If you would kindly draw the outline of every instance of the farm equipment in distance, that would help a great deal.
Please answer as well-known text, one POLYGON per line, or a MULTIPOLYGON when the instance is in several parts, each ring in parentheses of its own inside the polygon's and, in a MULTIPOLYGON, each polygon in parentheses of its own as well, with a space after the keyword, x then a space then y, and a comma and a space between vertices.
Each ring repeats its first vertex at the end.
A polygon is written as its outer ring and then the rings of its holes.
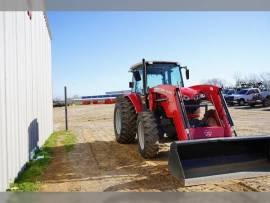
POLYGON ((222 94, 221 88, 211 85, 198 85, 185 88, 182 75, 182 70, 185 70, 187 79, 189 79, 189 70, 185 67, 180 66, 177 62, 157 61, 145 61, 143 58, 142 62, 132 66, 130 70, 133 75, 133 81, 129 84, 132 91, 130 93, 118 98, 115 105, 114 116, 114 129, 117 142, 124 144, 134 143, 137 135, 139 152, 145 159, 154 158, 158 155, 159 147, 159 141, 164 140, 169 140, 173 141, 170 147, 168 164, 171 174, 177 178, 182 185, 189 185, 203 183, 209 180, 215 180, 231 178, 254 177, 267 174, 270 170, 269 158, 270 154, 269 146, 270 142, 270 137, 266 136, 258 136, 238 137, 234 129, 234 124, 222 94))

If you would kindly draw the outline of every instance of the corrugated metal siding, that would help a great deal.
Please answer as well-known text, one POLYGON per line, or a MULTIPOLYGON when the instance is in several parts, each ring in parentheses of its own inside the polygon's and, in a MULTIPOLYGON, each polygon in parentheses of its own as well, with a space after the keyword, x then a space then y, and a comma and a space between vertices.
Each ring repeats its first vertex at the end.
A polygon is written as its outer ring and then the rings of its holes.
POLYGON ((38 146, 41 146, 48 137, 53 132, 52 105, 52 92, 51 69, 51 41, 43 12, 36 11, 32 13, 32 20, 29 19, 27 12, 20 11, 18 12, 0 12, 0 191, 4 191, 21 170, 29 159, 31 150, 38 146))

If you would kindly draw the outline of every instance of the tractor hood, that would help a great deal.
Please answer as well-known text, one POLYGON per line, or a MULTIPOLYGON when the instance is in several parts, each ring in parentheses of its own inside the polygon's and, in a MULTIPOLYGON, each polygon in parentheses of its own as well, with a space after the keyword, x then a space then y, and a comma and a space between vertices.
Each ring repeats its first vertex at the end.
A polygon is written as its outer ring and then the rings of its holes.
POLYGON ((199 91, 196 90, 192 88, 186 87, 182 87, 184 88, 180 88, 179 90, 182 95, 183 95, 185 101, 186 100, 196 100, 198 99, 199 91))
POLYGON ((197 86, 186 87, 180 88, 180 92, 181 92, 184 98, 184 99, 197 100, 205 97, 206 94, 218 94, 220 89, 218 86, 210 85, 195 85, 197 86))

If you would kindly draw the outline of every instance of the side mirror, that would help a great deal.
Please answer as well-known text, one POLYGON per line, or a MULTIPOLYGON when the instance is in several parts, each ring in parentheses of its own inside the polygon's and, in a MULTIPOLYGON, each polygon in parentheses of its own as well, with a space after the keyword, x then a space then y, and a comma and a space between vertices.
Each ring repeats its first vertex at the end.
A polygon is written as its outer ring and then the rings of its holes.
POLYGON ((141 76, 139 71, 134 71, 136 72, 133 72, 134 79, 137 81, 141 81, 141 76))
POLYGON ((129 82, 129 88, 133 88, 134 86, 134 82, 129 82))
POLYGON ((188 81, 190 76, 189 75, 189 69, 186 69, 186 78, 188 81))

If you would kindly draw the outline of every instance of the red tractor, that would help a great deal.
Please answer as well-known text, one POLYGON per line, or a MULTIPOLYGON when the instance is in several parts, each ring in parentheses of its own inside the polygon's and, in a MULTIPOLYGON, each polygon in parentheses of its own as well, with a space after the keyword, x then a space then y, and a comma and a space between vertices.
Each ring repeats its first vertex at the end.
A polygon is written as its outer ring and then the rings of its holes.
POLYGON ((132 90, 129 94, 123 96, 117 99, 114 114, 114 125, 116 141, 122 144, 126 144, 133 143, 137 137, 140 154, 147 159, 157 157, 159 150, 159 142, 166 140, 173 141, 170 148, 169 161, 169 169, 172 174, 180 180, 183 185, 195 184, 206 181, 204 177, 212 179, 213 176, 224 178, 224 174, 231 174, 231 177, 249 177, 263 175, 270 171, 270 165, 268 161, 270 153, 269 147, 270 139, 268 136, 238 137, 234 129, 234 125, 225 101, 222 95, 221 88, 211 85, 198 85, 185 88, 182 75, 182 70, 185 70, 186 79, 189 79, 189 70, 185 67, 180 66, 177 62, 157 61, 146 61, 143 59, 141 63, 132 66, 130 70, 133 75, 133 80, 129 85, 132 90))

